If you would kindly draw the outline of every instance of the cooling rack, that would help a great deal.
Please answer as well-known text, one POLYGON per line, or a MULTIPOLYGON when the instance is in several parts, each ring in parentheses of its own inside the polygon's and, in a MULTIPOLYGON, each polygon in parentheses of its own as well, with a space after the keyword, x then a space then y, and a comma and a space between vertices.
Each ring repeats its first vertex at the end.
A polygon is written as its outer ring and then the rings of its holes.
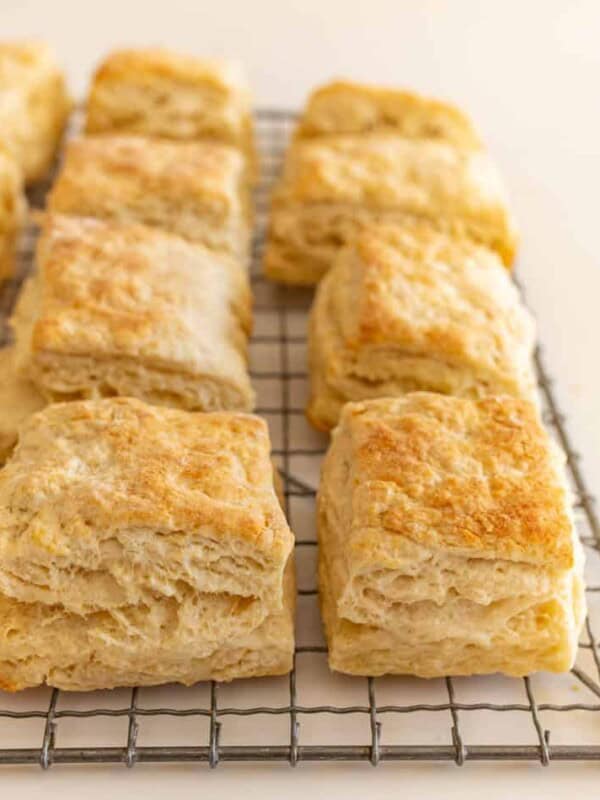
MULTIPOLYGON (((591 496, 586 489, 577 454, 571 444, 539 348, 535 358, 546 423, 565 450, 580 535, 586 551, 589 613, 574 670, 563 676, 537 675, 520 680, 493 676, 424 681, 410 678, 353 678, 329 673, 318 613, 315 580, 314 498, 319 465, 327 441, 308 427, 303 416, 306 387, 305 330, 310 293, 276 288, 261 277, 259 268, 270 187, 279 169, 294 115, 277 109, 257 112, 257 130, 262 159, 262 178, 256 194, 257 234, 254 242, 252 279, 255 298, 255 332, 251 346, 251 368, 259 404, 258 412, 269 421, 276 459, 284 481, 286 512, 296 534, 299 581, 297 640, 294 671, 287 677, 233 682, 229 684, 206 683, 187 688, 174 686, 76 694, 41 688, 14 695, 0 693, 0 764, 38 765, 118 763, 131 767, 146 762, 205 762, 212 767, 228 761, 287 762, 292 766, 304 761, 365 761, 375 766, 383 761, 453 761, 459 766, 471 761, 537 761, 546 766, 553 761, 600 760, 600 647, 596 637, 600 628, 600 531, 591 496)), ((19 276, 6 287, 0 300, 0 312, 7 313, 31 262, 35 231, 29 230, 23 239, 19 276)), ((37 187, 30 199, 33 205, 42 205, 45 187, 37 187)))

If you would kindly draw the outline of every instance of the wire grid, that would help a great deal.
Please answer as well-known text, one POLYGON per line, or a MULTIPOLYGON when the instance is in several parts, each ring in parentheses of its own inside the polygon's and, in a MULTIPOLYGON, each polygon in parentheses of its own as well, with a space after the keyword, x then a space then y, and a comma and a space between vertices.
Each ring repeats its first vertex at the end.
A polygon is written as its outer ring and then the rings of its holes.
MULTIPOLYGON (((326 439, 309 428, 303 416, 307 380, 305 350, 306 315, 311 293, 277 287, 262 279, 260 265, 270 188, 279 170, 295 115, 275 109, 257 112, 257 130, 262 159, 262 178, 256 193, 257 229, 253 252, 252 280, 255 297, 255 333, 251 346, 252 377, 258 394, 258 412, 270 422, 275 457, 284 480, 286 513, 297 538, 297 561, 299 573, 297 642, 294 671, 286 678, 239 681, 225 686, 212 682, 191 687, 165 687, 73 694, 48 689, 32 690, 12 696, 0 692, 0 764, 34 764, 46 769, 53 764, 120 763, 130 767, 142 762, 207 762, 212 768, 225 761, 281 761, 294 766, 301 761, 366 761, 375 766, 382 761, 454 761, 458 766, 470 761, 533 761, 600 760, 600 648, 594 630, 600 629, 600 528, 579 465, 579 456, 571 446, 539 348, 535 356, 545 420, 566 453, 581 538, 588 557, 588 601, 590 606, 576 667, 566 676, 537 675, 519 680, 496 676, 425 681, 411 678, 351 678, 327 672, 326 649, 319 626, 315 582, 314 496, 326 439), (83 744, 95 729, 109 742, 83 744), (106 729, 107 722, 123 723, 118 734, 106 729), (27 723, 27 730, 17 735, 17 723, 27 723), (66 735, 67 724, 76 723, 75 731, 66 735), (172 743, 173 727, 178 734, 178 743, 172 743)), ((35 233, 32 229, 23 238, 20 275, 6 287, 0 299, 0 312, 8 312, 31 260, 35 233)), ((41 206, 46 187, 38 187, 30 201, 41 206)))

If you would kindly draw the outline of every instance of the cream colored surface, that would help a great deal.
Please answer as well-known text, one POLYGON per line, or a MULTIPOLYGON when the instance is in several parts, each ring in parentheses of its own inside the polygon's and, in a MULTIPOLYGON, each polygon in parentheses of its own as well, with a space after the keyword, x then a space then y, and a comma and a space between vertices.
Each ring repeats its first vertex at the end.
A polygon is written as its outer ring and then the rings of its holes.
POLYGON ((236 262, 178 238, 143 226, 124 225, 74 217, 48 215, 37 248, 37 274, 22 297, 13 320, 17 345, 17 369, 37 386, 49 401, 120 395, 141 397, 149 402, 194 410, 251 410, 255 398, 247 371, 247 336, 251 326, 251 301, 245 269, 236 262))
POLYGON ((108 136, 76 138, 68 144, 62 168, 47 199, 48 207, 53 211, 81 216, 88 216, 123 222, 136 222, 160 228, 220 252, 225 252, 247 261, 251 229, 250 208, 245 159, 234 147, 210 142, 174 142, 148 139, 138 136, 108 136))
POLYGON ((274 193, 264 268, 268 277, 290 283, 314 284, 330 267, 337 253, 367 222, 393 219, 408 213, 438 221, 442 219, 452 228, 465 232, 475 240, 498 251, 507 265, 512 263, 516 246, 516 231, 500 175, 491 159, 484 151, 459 149, 443 141, 412 139, 384 134, 331 136, 321 138, 296 140, 287 153, 283 176, 274 193))
POLYGON ((16 246, 20 232, 23 226, 26 212, 26 202, 23 192, 22 182, 19 169, 13 159, 3 148, 0 142, 0 281, 11 276, 14 270, 16 246))
POLYGON ((0 41, 0 145, 8 150, 21 168, 26 182, 31 183, 44 177, 52 164, 71 106, 64 75, 51 48, 43 41, 0 41))
POLYGON ((324 463, 318 497, 319 573, 320 597, 328 641, 331 668, 356 675, 408 674, 431 677, 501 672, 518 676, 541 670, 568 672, 574 661, 585 610, 583 587, 583 556, 574 528, 562 457, 543 429, 533 405, 507 396, 490 397, 479 401, 415 392, 404 397, 346 404, 324 463))
POLYGON ((399 395, 415 389, 474 397, 487 393, 505 393, 534 397, 535 381, 531 362, 535 340, 535 324, 496 253, 465 238, 451 237, 421 220, 406 220, 400 225, 368 225, 350 247, 340 253, 334 265, 318 287, 311 314, 309 341, 311 397, 307 413, 316 428, 333 428, 345 401, 399 395))
POLYGON ((18 446, 0 474, 0 608, 5 621, 0 636, 0 684, 10 691, 41 683, 77 690, 121 685, 195 681, 283 673, 290 669, 293 649, 293 566, 284 574, 294 543, 274 489, 267 424, 253 416, 230 414, 202 415, 151 407, 130 398, 53 405, 29 418, 20 429, 18 446))

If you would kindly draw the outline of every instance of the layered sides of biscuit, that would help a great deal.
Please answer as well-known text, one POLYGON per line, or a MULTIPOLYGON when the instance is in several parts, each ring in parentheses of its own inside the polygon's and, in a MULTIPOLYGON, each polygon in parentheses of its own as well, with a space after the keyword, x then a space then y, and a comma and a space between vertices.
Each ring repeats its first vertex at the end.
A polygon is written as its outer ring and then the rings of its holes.
POLYGON ((25 220, 26 208, 26 202, 23 190, 21 173, 17 164, 9 154, 3 149, 0 141, 0 281, 10 276, 14 272, 17 240, 25 220))
POLYGON ((75 217, 48 215, 45 219, 36 254, 37 272, 24 288, 12 320, 16 341, 16 373, 19 379, 26 378, 47 401, 131 395, 153 403, 193 410, 251 410, 254 398, 247 370, 247 339, 251 324, 251 299, 246 271, 238 262, 176 237, 144 226, 125 225, 75 217))
POLYGON ((259 417, 233 413, 198 414, 150 406, 134 399, 115 399, 55 404, 28 418, 20 430, 17 448, 0 473, 0 664, 0 687, 15 690, 44 683, 70 690, 204 680, 278 674, 290 671, 293 653, 293 539, 275 492, 267 426, 259 417))
POLYGON ((475 400, 414 392, 402 397, 346 404, 324 463, 318 501, 320 599, 328 639, 330 666, 335 670, 358 675, 409 674, 426 677, 500 672, 519 676, 538 670, 565 671, 572 667, 583 617, 582 556, 571 517, 562 459, 541 425, 534 406, 508 395, 475 400))
POLYGON ((6 149, 17 162, 27 183, 39 180, 48 172, 54 158, 71 106, 64 77, 51 50, 41 42, 6 43, 0 43, 0 146, 6 149))
POLYGON ((353 244, 342 251, 318 287, 310 318, 309 347, 311 390, 308 415, 315 426, 326 430, 336 425, 344 402, 404 394, 417 389, 473 397, 491 393, 533 396, 535 383, 531 362, 536 327, 495 251, 478 245, 467 238, 448 235, 422 220, 406 221, 402 224, 371 224, 358 234, 353 244))
POLYGON ((462 148, 478 149, 481 145, 481 140, 470 119, 456 107, 444 102, 405 91, 338 80, 317 88, 308 98, 296 132, 297 137, 305 138, 344 134, 367 134, 382 132, 400 135, 407 138, 437 140, 462 148))
POLYGON ((246 79, 239 65, 235 62, 203 60, 161 49, 144 49, 115 51, 108 56, 96 71, 89 95, 85 130, 92 134, 124 133, 178 140, 193 140, 206 139, 232 145, 243 151, 251 164, 255 163, 250 93, 246 79))
POLYGON ((246 161, 237 149, 213 142, 174 142, 146 139, 139 136, 107 136, 77 138, 68 144, 62 169, 47 199, 48 209, 61 213, 95 217, 122 222, 136 222, 166 230, 220 252, 225 252, 247 261, 251 229, 249 193, 246 178, 246 161))

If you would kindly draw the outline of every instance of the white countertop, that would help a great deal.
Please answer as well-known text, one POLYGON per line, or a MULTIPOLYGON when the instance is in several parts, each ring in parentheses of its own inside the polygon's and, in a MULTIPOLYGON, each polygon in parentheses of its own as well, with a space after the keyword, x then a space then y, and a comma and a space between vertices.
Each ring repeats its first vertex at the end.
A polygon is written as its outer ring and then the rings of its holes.
MULTIPOLYGON (((310 87, 335 75, 402 85, 456 101, 473 115, 500 164, 512 194, 522 232, 522 247, 518 270, 538 321, 548 363, 575 442, 581 452, 589 488, 594 491, 600 482, 600 367, 600 258, 598 254, 600 163, 600 3, 590 0, 504 0, 493 4, 472 0, 371 0, 362 3, 338 0, 186 2, 182 0, 105 0, 87 3, 64 0, 2 0, 0 7, 0 38, 38 36, 51 41, 67 66, 75 95, 83 95, 91 68, 108 49, 125 44, 161 44, 200 54, 235 56, 244 62, 254 86, 257 105, 298 108, 310 87)), ((522 797, 564 797, 568 790, 579 798, 597 796, 600 785, 600 765, 555 763, 547 770, 535 765, 434 765, 384 764, 375 770, 365 765, 300 765, 293 773, 287 766, 223 765, 211 773, 205 766, 116 768, 55 768, 46 774, 30 769, 3 769, 0 773, 1 797, 89 797, 193 797, 208 789, 211 797, 234 797, 254 791, 262 797, 303 797, 315 791, 334 797, 471 797, 501 798, 517 790, 522 797)))

